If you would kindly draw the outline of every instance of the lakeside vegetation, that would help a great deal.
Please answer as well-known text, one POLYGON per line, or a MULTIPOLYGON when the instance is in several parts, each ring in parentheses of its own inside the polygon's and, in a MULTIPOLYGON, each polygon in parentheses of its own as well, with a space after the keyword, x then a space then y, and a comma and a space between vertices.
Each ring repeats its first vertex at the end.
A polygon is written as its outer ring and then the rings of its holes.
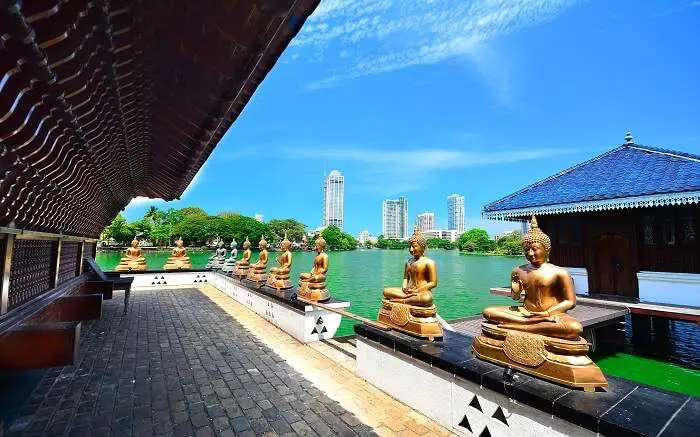
MULTIPOLYGON (((266 223, 259 222, 255 218, 232 212, 222 212, 211 216, 199 207, 161 210, 155 207, 149 207, 143 218, 129 223, 121 213, 105 228, 101 236, 101 241, 112 242, 121 246, 126 246, 136 237, 147 240, 155 246, 164 247, 171 246, 177 238, 182 238, 186 246, 191 247, 211 246, 220 238, 228 245, 234 238, 240 248, 247 236, 255 248, 262 235, 271 245, 276 245, 284 238, 285 232, 290 241, 300 243, 304 235, 308 235, 306 225, 294 219, 273 219, 266 223)), ((326 241, 328 250, 351 250, 357 248, 357 241, 350 235, 333 226, 328 226, 321 233, 326 241)), ((318 234, 313 232, 308 238, 310 248, 318 234)))
MULTIPOLYGON (((308 247, 313 249, 313 243, 318 236, 317 232, 309 232, 306 225, 292 218, 271 220, 266 223, 259 222, 255 218, 229 211, 221 212, 215 215, 209 215, 202 208, 194 207, 162 210, 152 206, 146 212, 143 217, 130 223, 120 214, 105 228, 100 240, 121 246, 127 246, 136 237, 143 239, 158 247, 171 247, 177 238, 182 238, 187 247, 210 247, 220 238, 228 245, 234 238, 240 248, 247 236, 255 248, 263 234, 270 245, 276 246, 283 238, 286 233, 289 240, 300 243, 307 234, 308 247)), ((522 235, 517 231, 503 234, 492 240, 485 229, 473 228, 463 233, 455 242, 437 238, 427 239, 427 246, 431 249, 459 250, 465 253, 495 255, 521 255, 522 235)), ((322 230, 321 234, 326 241, 328 250, 355 250, 359 245, 354 237, 331 225, 322 230)), ((408 250, 408 240, 387 239, 381 234, 374 245, 368 240, 363 247, 370 248, 408 250)))

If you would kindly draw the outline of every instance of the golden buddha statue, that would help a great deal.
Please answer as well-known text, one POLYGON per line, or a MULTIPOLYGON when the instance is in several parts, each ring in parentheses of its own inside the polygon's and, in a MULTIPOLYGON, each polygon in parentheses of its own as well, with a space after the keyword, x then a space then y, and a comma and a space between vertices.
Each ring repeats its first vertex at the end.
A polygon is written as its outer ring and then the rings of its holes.
POLYGON ((289 274, 292 262, 291 242, 288 240, 286 232, 285 233, 284 238, 281 243, 280 247, 283 252, 276 260, 279 266, 271 268, 268 277, 266 284, 270 287, 279 290, 284 290, 292 288, 293 284, 289 280, 289 274))
POLYGON ((417 336, 430 339, 442 337, 443 333, 437 317, 436 307, 433 303, 432 291, 438 284, 436 266, 435 262, 424 255, 427 248, 427 243, 417 227, 409 240, 409 251, 412 257, 406 262, 402 287, 385 288, 383 294, 384 298, 378 316, 379 321, 389 325, 393 328, 417 336))
POLYGON ((242 257, 243 258, 236 263, 232 273, 232 275, 237 277, 241 279, 247 276, 249 270, 250 264, 250 258, 252 253, 250 248, 251 244, 247 236, 242 246, 244 250, 242 257))
POLYGON ((259 248, 260 252, 258 261, 250 266, 247 276, 247 279, 252 282, 255 282, 259 284, 266 282, 267 278, 266 268, 268 259, 268 253, 267 248, 268 244, 263 235, 259 243, 259 248))
POLYGON ((317 253, 313 261, 313 265, 311 271, 300 275, 299 282, 298 296, 302 297, 309 300, 323 302, 330 299, 330 295, 325 282, 329 264, 328 260, 328 256, 325 252, 326 241, 320 235, 315 242, 315 249, 317 253))
POLYGON ((118 265, 115 270, 119 272, 140 271, 146 270, 146 261, 139 246, 139 241, 134 237, 130 247, 126 249, 118 265))
POLYGON ((192 269, 191 259, 187 256, 186 251, 183 246, 184 244, 182 239, 178 238, 176 242, 176 247, 173 248, 171 255, 167 260, 163 268, 165 270, 171 270, 192 269))
POLYGON ((532 216, 530 230, 523 236, 522 245, 528 264, 514 268, 511 274, 511 297, 518 301, 524 293, 523 305, 487 307, 483 312, 482 334, 474 338, 473 351, 477 357, 563 384, 592 391, 597 387, 607 387, 607 382, 599 368, 586 356, 590 345, 580 336, 583 330, 580 323, 566 312, 576 305, 576 296, 571 276, 565 269, 549 263, 548 258, 551 247, 550 238, 539 229, 536 218, 532 216))

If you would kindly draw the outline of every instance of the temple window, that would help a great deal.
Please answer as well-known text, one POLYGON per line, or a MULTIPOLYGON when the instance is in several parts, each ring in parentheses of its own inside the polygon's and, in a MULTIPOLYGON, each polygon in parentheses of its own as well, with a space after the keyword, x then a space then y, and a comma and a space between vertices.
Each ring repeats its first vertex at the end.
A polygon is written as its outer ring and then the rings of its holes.
POLYGON ((695 242, 696 236, 696 231, 694 222, 693 217, 683 217, 681 220, 681 226, 682 242, 685 244, 691 244, 695 242))
POLYGON ((651 216, 645 216, 643 224, 643 236, 645 245, 656 245, 655 236, 655 217, 651 216))
POLYGON ((675 220, 670 217, 665 217, 662 223, 661 230, 661 236, 662 244, 669 245, 675 245, 675 220))

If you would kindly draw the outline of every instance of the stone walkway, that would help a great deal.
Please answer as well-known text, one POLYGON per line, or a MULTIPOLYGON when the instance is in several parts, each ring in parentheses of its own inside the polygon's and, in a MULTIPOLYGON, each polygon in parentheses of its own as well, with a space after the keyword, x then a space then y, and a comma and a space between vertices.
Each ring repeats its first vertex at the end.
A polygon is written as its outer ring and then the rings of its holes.
POLYGON ((390 435, 447 435, 446 430, 368 384, 350 371, 308 346, 303 345, 212 287, 205 285, 199 289, 183 288, 132 291, 130 312, 125 318, 121 316, 121 298, 105 301, 102 320, 83 324, 80 359, 78 365, 51 369, 43 377, 6 431, 5 437, 28 436, 192 436, 317 435, 321 436, 390 435))

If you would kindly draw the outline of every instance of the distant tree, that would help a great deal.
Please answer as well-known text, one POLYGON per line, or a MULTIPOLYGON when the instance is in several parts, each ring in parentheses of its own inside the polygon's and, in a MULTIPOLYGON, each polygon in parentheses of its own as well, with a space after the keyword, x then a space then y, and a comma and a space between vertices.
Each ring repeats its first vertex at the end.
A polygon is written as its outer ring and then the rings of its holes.
POLYGON ((442 249, 451 250, 455 248, 454 244, 448 240, 439 238, 431 238, 427 240, 427 247, 434 249, 442 249))
POLYGON ((219 234, 226 242, 230 242, 234 238, 240 247, 247 236, 251 242, 254 249, 256 248, 261 237, 264 235, 269 243, 271 239, 271 233, 267 224, 261 223, 251 217, 240 215, 236 215, 228 217, 222 218, 222 222, 219 234))
POLYGON ((350 235, 341 231, 339 228, 333 225, 328 225, 321 233, 329 250, 353 250, 357 248, 357 241, 350 235))
POLYGON ((239 213, 230 211, 229 211, 218 212, 217 216, 224 218, 228 218, 241 215, 239 213))
POLYGON ((158 208, 154 206, 150 206, 147 211, 144 215, 144 218, 152 223, 156 223, 159 219, 159 214, 160 212, 158 208))
POLYGON ((122 214, 118 214, 106 228, 103 234, 108 239, 113 239, 118 243, 123 245, 128 244, 132 241, 136 234, 135 230, 130 226, 128 224, 126 220, 122 214))
POLYGON ((489 252, 493 249, 494 243, 490 238, 486 230, 477 228, 473 228, 463 233, 459 238, 457 242, 458 248, 463 251, 484 253, 489 252))
POLYGON ((495 246, 494 253, 502 255, 522 255, 523 252, 522 247, 522 234, 518 231, 513 231, 500 236, 495 239, 495 246))
POLYGON ((296 241, 300 241, 306 232, 306 225, 292 218, 286 219, 271 219, 267 224, 272 235, 274 235, 276 241, 280 240, 284 237, 284 233, 286 232, 289 240, 296 241))
POLYGON ((384 249, 388 248, 388 242, 385 238, 383 234, 378 236, 377 241, 375 245, 375 247, 382 249, 384 249))
POLYGON ((186 207, 179 210, 180 214, 182 214, 184 217, 196 215, 199 216, 203 216, 205 217, 209 215, 201 208, 197 207, 186 207))

